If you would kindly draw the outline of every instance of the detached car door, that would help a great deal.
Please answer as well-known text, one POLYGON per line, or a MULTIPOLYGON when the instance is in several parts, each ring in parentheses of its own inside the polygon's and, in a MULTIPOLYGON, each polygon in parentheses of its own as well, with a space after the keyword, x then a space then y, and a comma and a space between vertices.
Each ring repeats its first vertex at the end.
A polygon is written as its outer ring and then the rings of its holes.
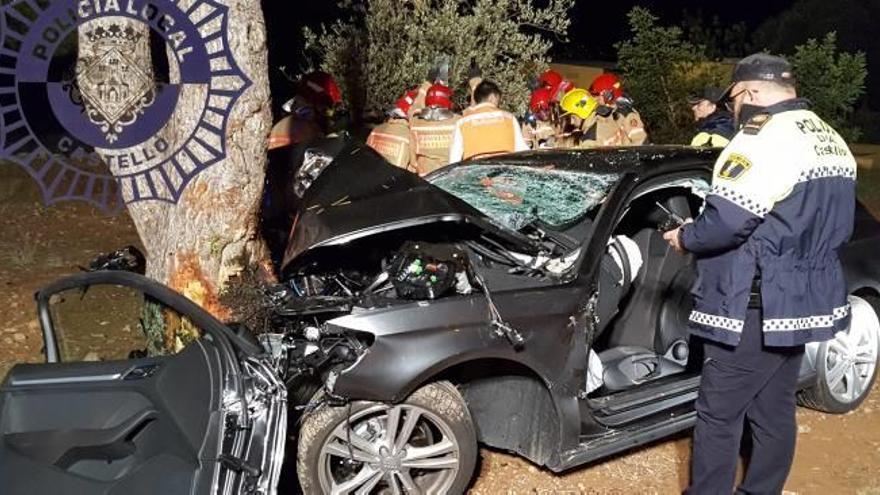
POLYGON ((142 276, 126 272, 96 272, 66 278, 37 293, 38 311, 44 335, 47 364, 17 364, 0 387, 0 494, 200 494, 257 492, 274 493, 283 450, 286 420, 284 388, 258 358, 259 346, 231 331, 185 297, 142 276))

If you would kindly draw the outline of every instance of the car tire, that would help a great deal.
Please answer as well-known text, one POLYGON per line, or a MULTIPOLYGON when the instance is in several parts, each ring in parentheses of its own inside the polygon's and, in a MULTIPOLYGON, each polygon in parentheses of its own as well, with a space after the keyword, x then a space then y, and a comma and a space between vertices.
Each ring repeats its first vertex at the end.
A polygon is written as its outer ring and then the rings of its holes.
POLYGON ((318 403, 317 408, 305 414, 300 428, 297 453, 297 472, 303 493, 310 494, 330 493, 333 489, 349 483, 360 489, 368 488, 367 493, 396 493, 389 484, 396 483, 401 493, 408 493, 407 484, 415 483, 422 493, 462 494, 471 482, 478 456, 475 429, 467 406, 458 390, 448 381, 426 384, 397 405, 359 400, 339 407, 322 400, 323 392, 318 393, 312 403, 318 403), (389 424, 396 424, 396 434, 388 438, 389 424))
POLYGON ((850 296, 850 301, 852 308, 852 323, 846 331, 839 332, 833 339, 820 344, 816 356, 816 380, 813 386, 801 391, 798 395, 799 403, 804 406, 829 413, 842 414, 856 409, 868 395, 876 378, 880 351, 880 299, 868 296, 864 297, 850 296))

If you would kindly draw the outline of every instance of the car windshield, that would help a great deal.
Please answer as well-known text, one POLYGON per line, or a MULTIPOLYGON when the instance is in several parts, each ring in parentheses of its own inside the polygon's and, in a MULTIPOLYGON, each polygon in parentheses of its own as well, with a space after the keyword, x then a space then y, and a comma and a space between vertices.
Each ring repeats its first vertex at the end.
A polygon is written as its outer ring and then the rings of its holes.
POLYGON ((496 221, 513 230, 519 230, 536 218, 552 227, 560 227, 580 218, 603 201, 610 188, 619 178, 620 174, 604 173, 584 173, 559 170, 551 168, 536 168, 501 164, 497 165, 460 166, 432 178, 431 182, 451 194, 463 200, 496 221))

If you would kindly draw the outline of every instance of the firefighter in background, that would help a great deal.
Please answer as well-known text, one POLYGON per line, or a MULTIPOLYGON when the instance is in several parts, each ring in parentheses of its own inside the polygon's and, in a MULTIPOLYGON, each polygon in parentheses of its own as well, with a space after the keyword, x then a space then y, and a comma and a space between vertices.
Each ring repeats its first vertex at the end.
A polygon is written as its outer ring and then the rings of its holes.
POLYGON ((606 73, 597 77, 590 86, 589 91, 594 98, 598 100, 597 116, 596 139, 601 146, 617 146, 640 145, 645 144, 648 137, 639 114, 633 107, 632 99, 624 95, 622 84, 618 77, 610 73, 606 73))
POLYGON ((341 92, 333 77, 324 72, 312 72, 301 77, 296 84, 295 97, 283 105, 284 111, 288 114, 275 124, 270 133, 268 144, 270 150, 281 148, 311 141, 327 134, 332 127, 331 120, 340 110, 343 102, 341 92))
POLYGON ((437 82, 426 92, 425 107, 410 121, 411 163, 411 168, 420 175, 425 175, 448 164, 452 136, 460 116, 453 112, 453 94, 450 88, 437 82))
POLYGON ((418 92, 415 88, 403 95, 389 112, 387 121, 373 129, 367 140, 367 145, 374 149, 390 163, 401 168, 414 171, 411 160, 411 147, 409 122, 407 119, 407 115, 414 103, 418 92))
POLYGON ((559 132, 558 125, 558 105, 553 101, 551 90, 546 87, 539 87, 532 92, 529 108, 529 113, 522 127, 523 136, 531 149, 550 148, 556 147, 559 132))
POLYGON ((554 70, 548 69, 538 78, 538 87, 548 89, 550 93, 550 99, 552 103, 556 104, 560 103, 565 94, 575 89, 575 85, 571 82, 563 78, 561 74, 554 70))
POLYGON ((584 89, 576 88, 566 93, 560 103, 561 110, 564 112, 561 118, 562 131, 559 138, 557 148, 590 148, 602 145, 597 140, 598 117, 596 112, 600 104, 591 96, 589 92, 584 89))
POLYGON ((499 108, 502 94, 498 86, 492 81, 484 80, 477 87, 474 92, 475 103, 456 124, 448 162, 453 163, 470 158, 528 150, 528 146, 523 137, 520 126, 515 116, 499 108))

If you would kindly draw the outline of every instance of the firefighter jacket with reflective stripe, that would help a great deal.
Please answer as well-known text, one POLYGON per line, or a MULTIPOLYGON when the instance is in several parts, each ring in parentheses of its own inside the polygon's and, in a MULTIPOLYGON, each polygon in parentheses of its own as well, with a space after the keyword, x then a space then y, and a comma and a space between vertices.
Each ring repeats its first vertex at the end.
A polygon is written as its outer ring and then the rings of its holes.
POLYGON ((620 146, 641 145, 645 143, 648 137, 638 111, 632 110, 625 114, 615 109, 609 116, 597 116, 595 127, 588 131, 589 140, 595 140, 598 146, 620 146))
POLYGON ((508 112, 499 109, 491 103, 483 103, 468 108, 464 115, 456 124, 449 156, 449 164, 474 157, 528 150, 528 146, 523 137, 520 126, 516 118, 508 112))
POLYGON ((735 128, 733 116, 728 112, 721 110, 717 110, 700 122, 698 133, 691 142, 691 146, 720 147, 725 147, 729 142, 735 133, 735 128))
POLYGON ((392 119, 380 125, 373 129, 367 140, 367 145, 374 149, 380 154, 389 162, 398 167, 414 171, 414 165, 410 163, 411 155, 410 130, 406 120, 402 119, 392 119))
POLYGON ((419 175, 425 175, 448 164, 452 138, 456 122, 460 119, 458 115, 453 114, 449 118, 438 120, 427 120, 420 117, 414 118, 410 124, 412 165, 419 175))
POLYGON ((770 346, 792 346, 829 339, 848 324, 850 312, 845 281, 838 252, 851 236, 854 222, 856 161, 841 136, 809 109, 805 100, 792 99, 767 108, 747 122, 721 154, 715 166, 712 188, 702 211, 692 224, 685 225, 680 232, 683 247, 697 255, 698 280, 694 287, 695 307, 690 317, 692 332, 709 339, 732 345, 739 343, 753 282, 759 288, 763 315, 764 344, 770 346))

